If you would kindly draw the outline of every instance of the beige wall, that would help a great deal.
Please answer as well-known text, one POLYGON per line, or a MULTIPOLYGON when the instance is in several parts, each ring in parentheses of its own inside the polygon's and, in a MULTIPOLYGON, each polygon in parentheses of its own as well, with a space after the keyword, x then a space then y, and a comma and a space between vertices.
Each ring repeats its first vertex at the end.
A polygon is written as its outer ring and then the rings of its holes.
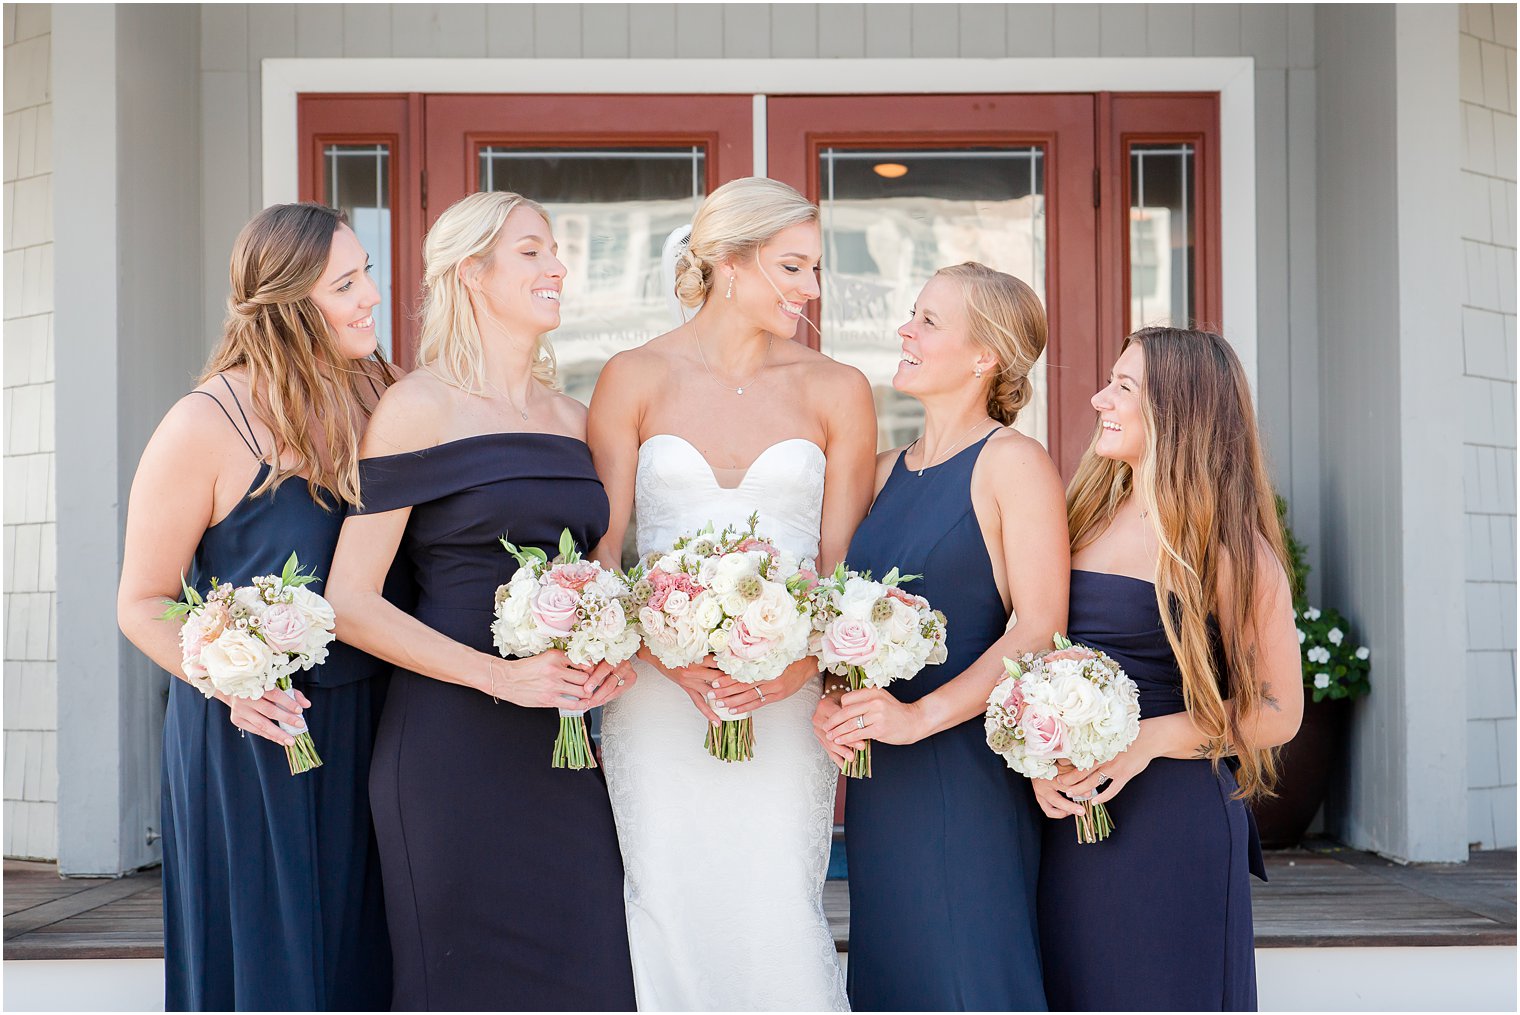
POLYGON ((47 859, 56 856, 57 799, 56 534, 54 500, 54 366, 52 312, 54 295, 51 154, 50 6, 43 3, 4 6, 4 465, 4 855, 47 859))
POLYGON ((1489 848, 1516 845, 1516 13, 1514 4, 1463 4, 1460 15, 1459 63, 1461 79, 1462 159, 1461 186, 1465 290, 1462 314, 1464 369, 1464 497, 1466 510, 1468 839, 1489 848))

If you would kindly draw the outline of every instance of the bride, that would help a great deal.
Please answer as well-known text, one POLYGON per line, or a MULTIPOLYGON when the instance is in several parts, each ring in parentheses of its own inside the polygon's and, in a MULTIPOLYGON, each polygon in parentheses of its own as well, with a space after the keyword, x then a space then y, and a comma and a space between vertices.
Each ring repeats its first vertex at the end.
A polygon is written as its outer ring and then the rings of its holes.
MULTIPOLYGON (((761 533, 827 572, 840 560, 871 499, 876 428, 871 392, 864 375, 790 339, 808 302, 819 296, 820 233, 817 208, 784 183, 750 177, 722 185, 705 200, 692 223, 690 245, 676 262, 676 296, 697 313, 679 328, 611 359, 597 382, 588 420, 589 443, 611 503, 611 524, 595 556, 615 567, 634 508, 639 553, 668 547, 677 536, 712 522, 720 529, 759 511, 761 533)), ((710 664, 669 671, 641 651, 638 683, 606 709, 603 726, 604 764, 625 863, 627 916, 638 1004, 641 1010, 845 1010, 844 985, 822 904, 838 771, 811 734, 811 716, 822 691, 816 662, 806 657, 769 682, 740 684, 710 664), (705 724, 717 721, 713 701, 736 713, 754 713, 754 759, 726 765, 704 750, 705 724)))

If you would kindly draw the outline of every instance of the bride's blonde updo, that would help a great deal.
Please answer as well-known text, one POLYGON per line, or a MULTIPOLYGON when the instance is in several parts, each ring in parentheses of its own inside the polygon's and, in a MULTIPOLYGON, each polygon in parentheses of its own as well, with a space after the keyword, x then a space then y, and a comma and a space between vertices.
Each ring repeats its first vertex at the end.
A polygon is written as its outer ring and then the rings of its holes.
POLYGON ((701 306, 715 287, 718 265, 731 258, 746 258, 763 243, 791 226, 819 221, 819 209, 789 185, 769 178, 747 177, 732 181, 717 188, 704 200, 693 221, 690 245, 675 261, 675 294, 682 305, 693 308, 701 306))
POLYGON ((987 383, 986 408, 989 415, 1005 425, 1012 425, 1020 410, 1033 398, 1033 387, 1029 376, 1047 343, 1047 320, 1040 299, 1027 284, 1015 277, 975 262, 969 262, 942 268, 935 274, 959 283, 963 292, 971 341, 996 355, 998 364, 987 383))

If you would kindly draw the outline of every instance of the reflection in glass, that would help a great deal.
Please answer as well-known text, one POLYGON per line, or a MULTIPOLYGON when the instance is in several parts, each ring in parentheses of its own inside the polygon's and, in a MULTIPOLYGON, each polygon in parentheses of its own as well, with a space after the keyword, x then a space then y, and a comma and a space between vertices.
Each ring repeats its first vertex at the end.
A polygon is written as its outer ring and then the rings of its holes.
POLYGON ((1130 283, 1129 331, 1152 325, 1190 326, 1195 314, 1193 280, 1195 247, 1192 202, 1195 198, 1194 169, 1194 145, 1184 143, 1130 145, 1129 217, 1130 283))
MULTIPOLYGON (((906 320, 922 286, 938 267, 974 260, 1022 279, 1044 300, 1046 267, 1045 168, 1043 148, 1032 146, 994 149, 871 151, 827 148, 821 152, 819 169, 824 238, 823 351, 864 371, 876 394, 880 448, 905 444, 922 430, 922 408, 916 400, 896 392, 890 385, 901 354, 896 329, 906 320)), ((1019 416, 1017 428, 1045 443, 1048 435, 1044 355, 1031 375, 1036 395, 1019 416)))
POLYGON ((390 199, 390 149, 384 144, 327 145, 323 152, 326 168, 326 204, 343 211, 373 266, 372 277, 380 292, 381 304, 374 312, 376 336, 383 355, 390 358, 392 350, 392 310, 391 306, 393 263, 390 199))
POLYGON ((538 202, 549 211, 560 258, 567 266, 562 324, 551 336, 567 394, 588 403, 602 366, 614 354, 669 330, 674 325, 661 284, 661 248, 670 231, 690 221, 706 192, 706 162, 703 148, 546 150, 489 146, 480 149, 479 177, 482 191, 512 190, 538 202))

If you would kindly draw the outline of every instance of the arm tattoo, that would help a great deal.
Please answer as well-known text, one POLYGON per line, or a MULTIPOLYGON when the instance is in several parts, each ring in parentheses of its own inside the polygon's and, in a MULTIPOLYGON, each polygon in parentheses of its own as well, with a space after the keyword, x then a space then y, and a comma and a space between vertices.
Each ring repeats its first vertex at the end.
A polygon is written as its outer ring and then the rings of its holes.
POLYGON ((1270 686, 1264 683, 1262 689, 1261 694, 1263 703, 1274 711, 1281 712, 1281 706, 1279 701, 1275 695, 1271 691, 1270 686))

